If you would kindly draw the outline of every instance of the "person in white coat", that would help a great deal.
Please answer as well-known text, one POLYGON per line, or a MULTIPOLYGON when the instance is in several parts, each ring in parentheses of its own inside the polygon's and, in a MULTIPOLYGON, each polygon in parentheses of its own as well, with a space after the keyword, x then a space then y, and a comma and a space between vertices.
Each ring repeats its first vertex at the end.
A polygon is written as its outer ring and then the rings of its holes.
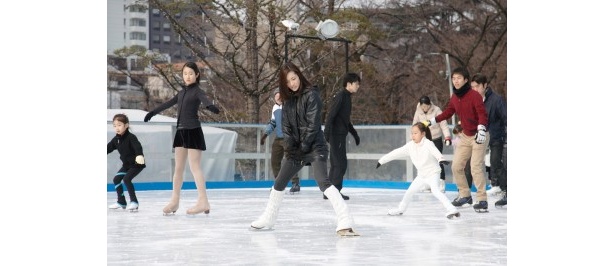
POLYGON ((411 131, 411 141, 403 146, 388 153, 379 159, 376 168, 393 160, 405 159, 410 158, 417 169, 417 176, 410 185, 397 208, 388 210, 388 215, 402 215, 406 210, 413 194, 418 192, 425 183, 431 188, 431 193, 443 204, 447 211, 446 216, 449 220, 455 217, 460 217, 460 214, 456 207, 452 205, 448 198, 438 189, 441 169, 439 164, 444 161, 443 156, 431 140, 431 133, 428 126, 420 122, 413 124, 411 131))

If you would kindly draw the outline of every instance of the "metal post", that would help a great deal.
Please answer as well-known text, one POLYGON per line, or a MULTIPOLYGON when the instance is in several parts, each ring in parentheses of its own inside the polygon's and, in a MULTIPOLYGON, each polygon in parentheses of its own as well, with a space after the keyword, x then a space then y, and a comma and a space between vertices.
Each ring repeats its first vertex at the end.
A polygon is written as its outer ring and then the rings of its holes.
POLYGON ((285 58, 284 56, 285 63, 288 62, 288 43, 289 35, 287 32, 285 35, 284 48, 285 46, 285 58))
MULTIPOLYGON (((445 59, 447 70, 448 81, 449 89, 449 94, 450 92, 449 99, 452 97, 453 93, 452 76, 450 75, 452 75, 450 66, 449 55, 448 53, 445 53, 445 59)), ((456 126, 456 122, 455 115, 452 116, 452 121, 453 127, 456 126)))

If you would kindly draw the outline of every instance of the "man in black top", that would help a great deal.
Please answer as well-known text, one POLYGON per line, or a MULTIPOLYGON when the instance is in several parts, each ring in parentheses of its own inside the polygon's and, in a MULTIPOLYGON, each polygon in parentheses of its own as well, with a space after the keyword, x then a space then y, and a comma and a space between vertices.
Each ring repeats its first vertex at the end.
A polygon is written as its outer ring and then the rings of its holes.
MULTIPOLYGON (((343 177, 347 169, 346 138, 349 132, 353 135, 356 145, 359 146, 360 140, 357 132, 350 121, 352 107, 351 94, 356 93, 360 86, 360 76, 355 73, 347 73, 344 79, 345 88, 339 91, 333 96, 333 100, 327 116, 324 132, 325 138, 330 146, 330 163, 329 178, 334 186, 341 191, 343 184, 343 177)), ((349 200, 348 196, 342 194, 343 200, 349 200)), ((324 194, 323 199, 328 199, 324 194)))

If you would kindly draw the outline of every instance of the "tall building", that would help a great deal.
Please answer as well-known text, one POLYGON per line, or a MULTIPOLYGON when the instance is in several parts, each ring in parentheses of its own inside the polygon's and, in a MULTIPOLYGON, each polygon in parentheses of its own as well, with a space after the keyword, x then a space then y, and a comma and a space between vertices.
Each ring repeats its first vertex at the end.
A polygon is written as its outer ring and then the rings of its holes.
POLYGON ((140 4, 136 5, 137 0, 107 0, 107 55, 113 54, 114 50, 135 45, 139 45, 149 50, 149 36, 148 9, 147 4, 140 4))

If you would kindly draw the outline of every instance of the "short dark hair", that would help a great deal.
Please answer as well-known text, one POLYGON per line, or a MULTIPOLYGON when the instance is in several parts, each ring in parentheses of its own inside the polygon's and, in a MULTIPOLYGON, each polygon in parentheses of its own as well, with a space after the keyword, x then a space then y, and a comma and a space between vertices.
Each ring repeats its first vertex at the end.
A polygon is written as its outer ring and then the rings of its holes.
POLYGON ((487 77, 484 75, 480 73, 476 74, 472 77, 471 82, 475 82, 482 85, 487 83, 487 77))
POLYGON ((463 76, 464 78, 469 80, 470 79, 470 75, 467 69, 463 67, 458 67, 453 70, 451 76, 455 74, 459 74, 463 76))
POLYGON ((419 101, 420 104, 424 104, 431 105, 431 102, 429 97, 427 96, 422 96, 419 101))
POLYGON ((345 87, 346 85, 347 87, 348 83, 360 82, 361 80, 360 76, 358 74, 350 72, 345 75, 343 83, 345 87))

